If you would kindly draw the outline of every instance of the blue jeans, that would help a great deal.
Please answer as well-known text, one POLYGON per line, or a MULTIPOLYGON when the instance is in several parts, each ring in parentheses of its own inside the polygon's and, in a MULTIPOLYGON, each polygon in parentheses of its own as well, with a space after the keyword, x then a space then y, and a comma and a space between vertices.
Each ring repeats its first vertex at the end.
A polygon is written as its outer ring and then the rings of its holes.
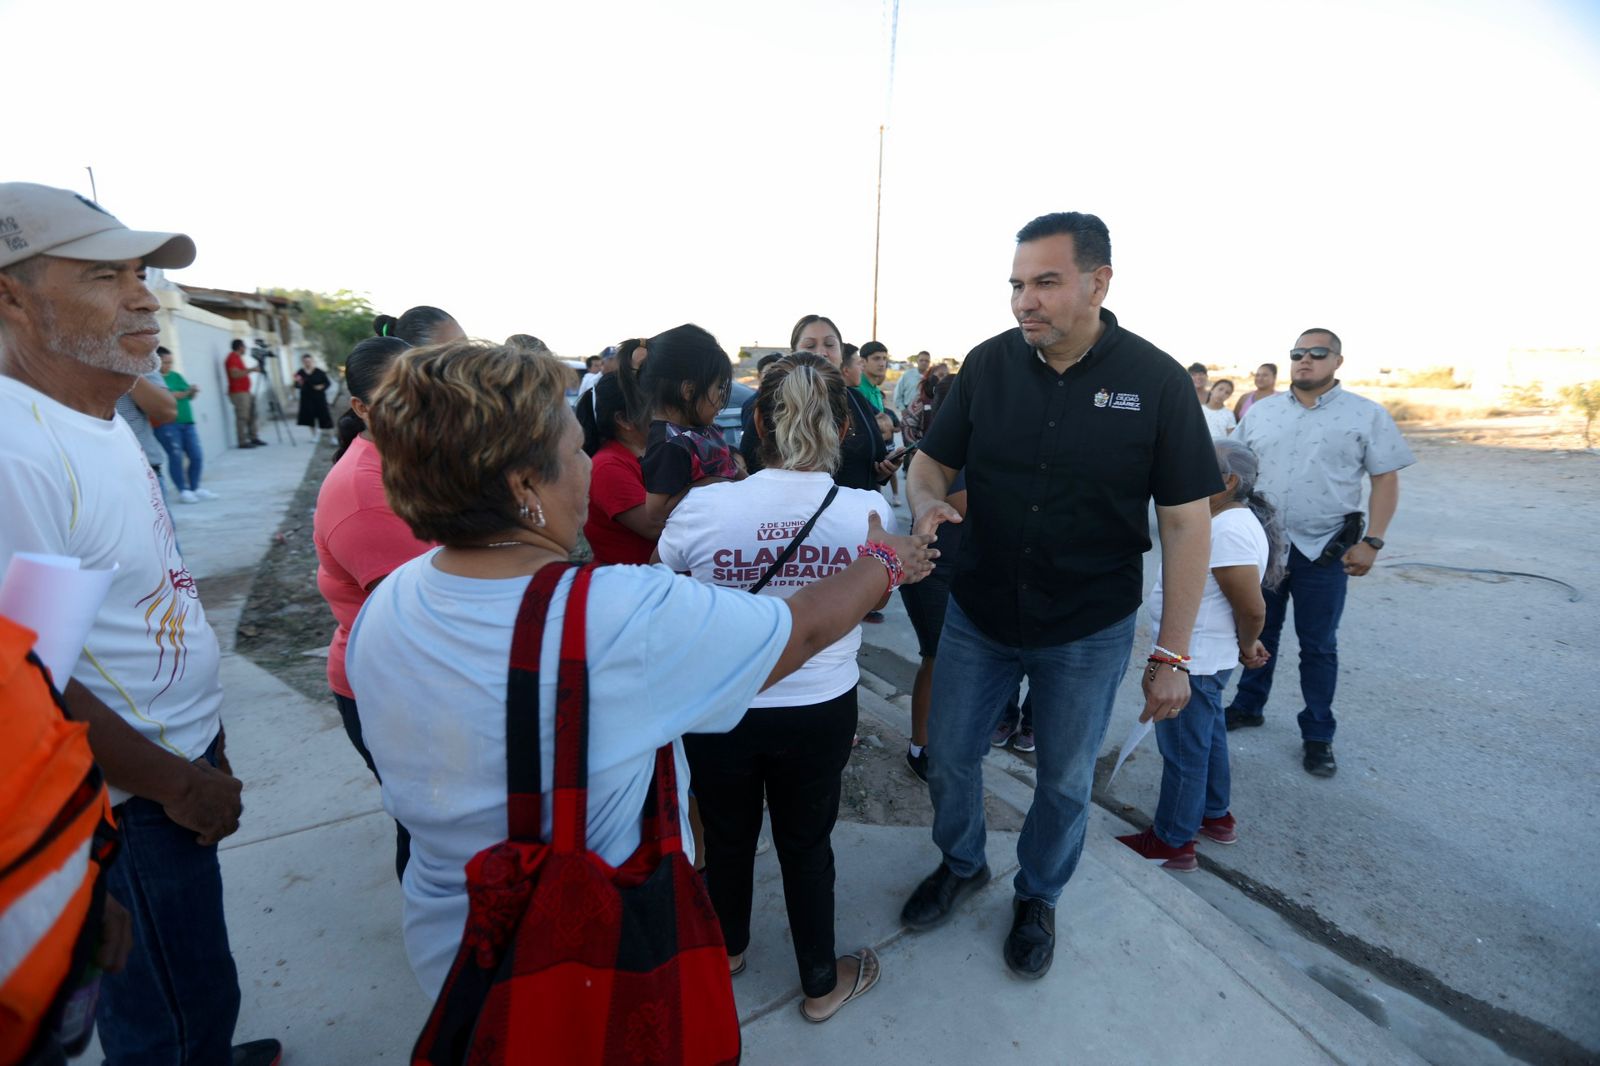
POLYGON ((192 491, 199 488, 203 459, 197 428, 194 424, 169 423, 155 428, 154 433, 168 456, 168 471, 175 487, 180 491, 192 491))
POLYGON ((1013 647, 988 638, 969 620, 952 596, 948 607, 933 679, 933 704, 930 719, 930 791, 935 810, 933 838, 956 875, 973 876, 985 863, 985 826, 981 764, 1004 707, 1026 675, 1033 696, 1038 784, 1018 842, 1019 870, 1013 883, 1018 898, 1040 900, 1053 907, 1079 861, 1084 840, 1096 757, 1106 731, 1118 686, 1127 669, 1135 630, 1135 613, 1096 633, 1064 644, 1037 648, 1013 647))
MULTIPOLYGON (((135 796, 116 807, 122 848, 107 873, 109 892, 131 913, 134 945, 123 972, 104 976, 97 1013, 100 1041, 109 1066, 210 1066, 232 1062, 232 1037, 240 1006, 240 991, 224 918, 222 882, 216 847, 197 845, 195 832, 172 823, 158 803, 135 796)), ((215 743, 204 757, 214 763, 215 743)))
POLYGON ((1287 574, 1276 590, 1264 590, 1266 622, 1260 639, 1272 656, 1264 667, 1243 671, 1232 706, 1250 716, 1261 713, 1269 698, 1281 635, 1291 597, 1294 601, 1294 623, 1300 649, 1300 679, 1304 706, 1298 717, 1303 740, 1332 742, 1337 727, 1332 706, 1338 676, 1337 631, 1345 604, 1348 576, 1339 562, 1321 567, 1291 546, 1287 574))
POLYGON ((1220 818, 1229 812, 1231 783, 1222 693, 1232 672, 1231 668, 1216 674, 1190 676, 1191 698, 1177 717, 1156 722, 1154 731, 1164 763, 1160 794, 1154 821, 1155 835, 1171 846, 1180 847, 1195 839, 1203 818, 1220 818))

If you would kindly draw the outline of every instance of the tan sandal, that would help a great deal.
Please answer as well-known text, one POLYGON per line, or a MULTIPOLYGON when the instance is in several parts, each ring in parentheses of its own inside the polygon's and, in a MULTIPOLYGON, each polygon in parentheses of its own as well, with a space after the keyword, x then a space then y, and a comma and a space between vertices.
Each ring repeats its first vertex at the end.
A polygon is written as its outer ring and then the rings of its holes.
POLYGON ((881 966, 877 954, 869 947, 864 947, 857 952, 844 957, 858 959, 858 972, 855 983, 850 993, 827 1014, 821 1017, 812 1016, 807 1010, 804 996, 799 1003, 799 1011, 808 1022, 820 1024, 829 1020, 835 1015, 848 1003, 870 991, 878 982, 881 976, 881 966))

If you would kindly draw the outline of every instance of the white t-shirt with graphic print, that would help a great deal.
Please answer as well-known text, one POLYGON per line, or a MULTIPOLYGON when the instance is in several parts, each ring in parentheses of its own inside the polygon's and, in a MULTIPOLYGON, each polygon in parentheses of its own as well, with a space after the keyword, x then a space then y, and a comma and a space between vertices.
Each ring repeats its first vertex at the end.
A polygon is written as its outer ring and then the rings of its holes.
MULTIPOLYGON (((658 543, 659 558, 671 569, 705 582, 735 589, 750 589, 763 575, 821 503, 834 482, 828 473, 765 469, 741 481, 712 484, 692 489, 669 517, 658 543)), ((895 532, 893 513, 882 494, 867 490, 843 488, 819 518, 797 553, 759 594, 788 598, 796 591, 849 566, 867 536, 868 512, 877 511, 886 532, 895 532)), ((859 626, 809 660, 801 669, 755 697, 753 707, 809 706, 840 696, 856 685, 860 675, 855 661, 862 637, 859 626)))
MULTIPOLYGON (((0 376, 0 574, 18 551, 78 557, 84 569, 118 569, 72 675, 150 741, 190 761, 202 755, 219 732, 222 696, 219 678, 220 649, 200 602, 194 581, 181 559, 157 479, 130 427, 120 418, 104 419, 78 412, 11 378, 0 376)), ((112 803, 121 803, 129 794, 112 788, 112 803)))

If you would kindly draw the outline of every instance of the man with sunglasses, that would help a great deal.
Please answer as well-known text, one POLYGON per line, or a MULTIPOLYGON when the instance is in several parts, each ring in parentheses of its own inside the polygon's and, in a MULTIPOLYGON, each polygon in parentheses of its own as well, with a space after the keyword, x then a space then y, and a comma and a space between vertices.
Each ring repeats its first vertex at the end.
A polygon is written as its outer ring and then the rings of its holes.
POLYGON ((1376 559, 1399 500, 1399 471, 1416 461, 1391 417, 1381 404, 1345 391, 1335 376, 1342 363, 1341 341, 1331 330, 1316 328, 1301 334, 1290 354, 1291 390, 1254 402, 1233 435, 1258 455, 1261 472, 1258 487, 1280 511, 1290 546, 1287 573, 1279 588, 1266 590, 1267 619, 1260 639, 1273 656, 1264 667, 1244 670, 1232 705, 1226 709, 1227 730, 1262 725, 1289 600, 1293 598, 1304 708, 1298 716, 1303 741, 1303 765, 1310 774, 1331 778, 1338 768, 1331 748, 1336 726, 1332 705, 1338 675, 1337 630, 1344 606, 1348 579, 1368 574, 1376 559), (1363 473, 1371 484, 1365 537, 1358 526, 1363 473))

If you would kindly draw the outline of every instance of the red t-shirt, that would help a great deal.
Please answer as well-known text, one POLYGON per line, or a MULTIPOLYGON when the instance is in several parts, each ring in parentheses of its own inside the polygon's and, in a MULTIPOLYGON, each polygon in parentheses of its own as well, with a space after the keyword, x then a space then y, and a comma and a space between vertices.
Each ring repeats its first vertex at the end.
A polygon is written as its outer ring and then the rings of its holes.
POLYGON ((319 560, 317 575, 318 589, 328 603, 338 623, 328 653, 328 679, 333 692, 355 699, 345 674, 345 654, 350 631, 371 586, 404 563, 433 547, 415 538, 408 526, 390 510, 383 488, 380 456, 372 443, 358 436, 326 477, 320 489, 314 516, 314 541, 319 560))
POLYGON ((616 521, 616 516, 644 504, 646 495, 640 461, 628 448, 615 441, 608 441, 600 449, 593 458, 588 514, 584 531, 597 563, 608 564, 647 564, 656 543, 639 535, 616 521))
POLYGON ((251 384, 247 367, 243 357, 237 352, 230 352, 225 361, 225 369, 229 372, 228 383, 228 393, 250 392, 251 384), (232 371, 247 371, 243 376, 237 377, 232 376, 232 371))

